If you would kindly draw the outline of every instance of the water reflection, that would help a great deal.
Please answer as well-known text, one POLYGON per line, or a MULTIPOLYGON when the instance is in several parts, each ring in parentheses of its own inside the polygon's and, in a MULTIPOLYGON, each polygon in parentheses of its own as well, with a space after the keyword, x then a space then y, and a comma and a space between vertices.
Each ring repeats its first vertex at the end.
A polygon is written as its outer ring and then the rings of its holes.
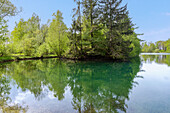
MULTIPOLYGON (((134 78, 138 77, 137 74, 140 70, 140 59, 133 59, 131 62, 113 63, 107 62, 82 62, 64 61, 60 61, 56 59, 43 60, 33 61, 28 61, 14 62, 9 64, 1 65, 0 69, 1 83, 0 102, 1 106, 9 106, 8 103, 10 93, 12 93, 10 86, 12 81, 12 85, 17 85, 18 89, 22 89, 22 92, 30 91, 35 97, 36 101, 40 101, 47 96, 48 92, 52 92, 53 96, 59 100, 57 101, 62 101, 65 97, 65 92, 68 87, 70 88, 69 92, 71 93, 72 97, 71 103, 73 109, 80 113, 83 112, 87 113, 89 112, 93 113, 98 112, 117 112, 121 111, 126 112, 128 107, 125 101, 129 99, 129 95, 133 87, 136 83, 134 80, 134 78)), ((24 108, 22 104, 18 104, 18 108, 14 106, 16 110, 26 112, 29 106, 24 108)), ((1 109, 5 108, 0 108, 1 109)))
POLYGON ((10 113, 13 112, 18 113, 22 112, 25 113, 27 111, 27 107, 23 107, 17 104, 9 105, 8 104, 10 101, 11 103, 11 98, 9 96, 11 88, 9 84, 10 83, 10 79, 9 81, 8 77, 5 77, 1 75, 0 80, 1 85, 0 86, 0 112, 6 113, 10 113))
POLYGON ((168 64, 166 65, 170 66, 170 55, 166 55, 162 54, 163 55, 141 55, 141 57, 145 62, 146 63, 150 63, 155 62, 159 64, 168 64))

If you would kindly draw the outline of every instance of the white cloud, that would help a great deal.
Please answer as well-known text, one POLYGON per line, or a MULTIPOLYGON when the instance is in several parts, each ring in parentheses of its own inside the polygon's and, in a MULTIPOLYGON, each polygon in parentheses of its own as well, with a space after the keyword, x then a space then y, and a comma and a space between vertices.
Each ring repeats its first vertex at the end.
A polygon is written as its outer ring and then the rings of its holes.
POLYGON ((31 94, 31 93, 32 92, 28 91, 25 93, 19 93, 16 97, 14 102, 15 104, 22 103, 22 102, 27 96, 31 94))

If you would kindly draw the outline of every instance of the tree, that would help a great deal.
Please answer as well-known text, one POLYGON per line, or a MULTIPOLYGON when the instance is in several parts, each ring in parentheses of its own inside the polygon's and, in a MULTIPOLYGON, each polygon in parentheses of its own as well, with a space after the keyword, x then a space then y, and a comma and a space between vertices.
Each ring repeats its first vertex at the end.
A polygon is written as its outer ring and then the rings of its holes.
POLYGON ((78 22, 74 19, 70 33, 69 38, 71 41, 72 49, 73 47, 76 54, 76 55, 80 56, 79 52, 81 47, 82 56, 85 57, 83 58, 94 56, 98 56, 107 57, 115 59, 125 59, 134 56, 138 56, 140 52, 140 40, 136 37, 139 35, 134 32, 134 29, 135 31, 134 25, 129 17, 127 9, 127 5, 123 6, 124 7, 121 6, 122 0, 82 0, 82 2, 80 2, 80 0, 77 3, 78 7, 75 14, 74 17, 75 15, 79 16, 77 17, 78 22), (82 5, 83 16, 81 16, 81 12, 80 5, 81 3, 82 5), (81 29, 81 32, 79 32, 79 29, 81 29), (81 17, 81 19, 78 18, 81 17), (81 24, 78 23, 80 22, 81 24), (81 38, 78 37, 80 36, 81 38), (80 42, 81 39, 81 44, 80 42), (136 54, 134 53, 137 52, 136 54))
POLYGON ((25 22, 22 18, 19 22, 20 23, 16 23, 16 27, 14 29, 11 34, 12 34, 13 40, 12 38, 13 47, 15 47, 15 48, 14 52, 17 53, 24 53, 26 55, 30 55, 35 56, 37 52, 37 48, 41 45, 43 38, 41 35, 40 24, 40 20, 39 16, 34 13, 33 14, 31 18, 30 18, 26 21, 25 22))
POLYGON ((166 48, 167 48, 166 52, 170 53, 170 40, 169 38, 166 42, 166 48))
POLYGON ((157 41, 156 44, 156 48, 160 50, 165 50, 165 45, 164 41, 157 41))
POLYGON ((140 53, 141 52, 140 39, 137 38, 138 35, 135 33, 134 33, 130 35, 124 35, 123 37, 125 41, 126 41, 126 40, 131 42, 129 46, 130 47, 126 47, 131 49, 132 50, 128 53, 129 57, 138 57, 138 56, 140 53))
POLYGON ((22 41, 24 39, 24 35, 27 33, 26 26, 26 21, 23 21, 25 20, 21 18, 19 22, 17 23, 16 24, 16 25, 13 31, 11 32, 12 38, 10 42, 11 47, 10 50, 11 48, 11 53, 22 53, 23 52, 22 41))
POLYGON ((98 26, 93 32, 93 40, 91 40, 91 22, 85 17, 87 16, 83 16, 82 21, 82 26, 83 42, 83 47, 84 55, 91 56, 105 56, 107 52, 106 39, 105 33, 107 32, 107 27, 102 24, 98 24, 97 26, 98 26))
POLYGON ((39 45, 38 49, 36 53, 38 53, 36 55, 40 57, 43 57, 44 55, 48 55, 48 43, 47 45, 46 40, 48 36, 48 31, 49 27, 48 29, 48 23, 43 25, 42 26, 40 30, 41 32, 39 35, 39 40, 40 44, 39 42, 40 46, 39 45))
POLYGON ((99 24, 97 20, 98 20, 98 14, 99 16, 98 9, 98 0, 82 0, 83 9, 83 13, 86 19, 86 20, 90 22, 90 25, 87 24, 86 27, 87 25, 88 29, 90 29, 89 33, 91 38, 91 47, 94 48, 94 41, 95 41, 94 37, 95 33, 94 35, 95 29, 96 31, 98 27, 96 26, 99 24))
POLYGON ((0 18, 2 18, 2 19, 8 16, 14 16, 20 12, 21 10, 21 8, 19 12, 17 8, 15 8, 17 7, 13 5, 15 4, 13 4, 8 0, 1 0, 0 3, 0 18))
POLYGON ((76 23, 74 22, 75 25, 77 25, 76 29, 78 26, 78 30, 80 35, 79 35, 80 49, 81 53, 80 53, 82 56, 82 47, 83 49, 82 44, 82 22, 81 9, 81 1, 79 0, 74 0, 74 3, 75 1, 77 5, 77 9, 74 8, 73 11, 74 9, 75 13, 73 16, 73 19, 76 15, 77 17, 77 22, 76 23))
MULTIPOLYGON (((62 14, 59 10, 53 14, 54 17, 51 22, 41 26, 40 24, 40 20, 39 16, 34 13, 31 18, 25 21, 22 19, 17 23, 12 33, 12 37, 10 41, 9 47, 11 48, 10 53, 18 53, 31 56, 35 56, 42 57, 45 55, 53 54, 61 57, 65 55, 69 55, 69 57, 80 58, 91 58, 102 57, 116 59, 129 59, 127 58, 138 56, 140 52, 140 41, 137 36, 139 35, 135 33, 134 25, 132 22, 130 17, 129 19, 129 14, 127 10, 127 5, 121 6, 122 0, 74 0, 78 6, 74 9, 73 22, 69 32, 67 29, 67 26, 64 24, 62 14)), ((10 16, 14 13, 9 13, 10 16)), ((3 45, 4 48, 8 46, 3 45)))
POLYGON ((154 43, 150 42, 149 45, 148 52, 150 52, 150 53, 155 51, 156 48, 154 43))
POLYGON ((82 55, 82 47, 83 49, 82 40, 82 23, 81 8, 81 0, 74 0, 74 2, 76 2, 77 7, 73 9, 74 14, 73 14, 72 18, 73 18, 72 28, 71 26, 68 36, 70 40, 70 53, 75 57, 81 57, 82 55))
POLYGON ((108 49, 108 55, 114 58, 115 59, 123 59, 130 56, 129 55, 128 53, 132 50, 129 47, 131 43, 131 41, 127 40, 125 41, 122 36, 122 34, 133 34, 134 32, 132 29, 133 24, 131 22, 128 16, 127 5, 123 6, 121 6, 122 0, 100 0, 100 7, 101 11, 100 20, 102 22, 107 26, 108 30, 108 31, 106 34, 108 45, 107 43, 108 49), (132 33, 128 33, 128 30, 130 29, 132 33))
POLYGON ((7 50, 6 45, 6 43, 8 39, 7 35, 8 29, 7 31, 7 26, 6 22, 8 21, 3 20, 5 19, 0 18, 0 56, 6 55, 7 53, 6 48, 7 50))
POLYGON ((142 52, 148 52, 148 48, 149 48, 147 44, 147 42, 143 42, 145 43, 142 43, 142 52))
POLYGON ((73 19, 73 22, 70 29, 68 33, 68 36, 70 43, 69 47, 70 45, 70 52, 69 53, 74 57, 78 57, 79 55, 78 45, 79 43, 78 44, 77 31, 77 24, 75 19, 73 19))
POLYGON ((67 28, 63 21, 62 13, 58 10, 56 14, 54 12, 53 16, 55 17, 52 21, 49 27, 48 38, 47 37, 47 42, 50 48, 50 52, 55 54, 60 57, 68 50, 68 43, 69 41, 67 35, 67 28))
POLYGON ((8 31, 7 28, 8 27, 6 23, 7 21, 3 18, 10 16, 15 16, 18 12, 17 8, 8 0, 1 0, 0 3, 0 56, 6 55, 7 53, 7 39, 8 41, 7 34, 8 31))

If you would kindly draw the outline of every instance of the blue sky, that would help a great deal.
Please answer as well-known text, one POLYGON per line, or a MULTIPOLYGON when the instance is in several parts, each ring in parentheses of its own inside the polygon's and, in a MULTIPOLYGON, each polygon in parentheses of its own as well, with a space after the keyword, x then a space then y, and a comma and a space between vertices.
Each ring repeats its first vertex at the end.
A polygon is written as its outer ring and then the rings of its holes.
MULTIPOLYGON (((138 33, 144 33, 144 35, 139 37, 143 40, 150 42, 150 41, 154 42, 160 40, 167 40, 170 36, 170 0, 123 0, 123 4, 128 3, 128 9, 130 13, 130 17, 132 18, 133 23, 135 23, 137 27, 140 27, 135 31, 138 33)), ((41 19, 41 23, 44 24, 46 23, 48 19, 53 19, 52 14, 58 10, 59 10, 63 13, 64 21, 69 28, 72 20, 72 10, 75 6, 75 3, 71 0, 11 0, 18 8, 21 7, 23 8, 23 11, 16 16, 14 17, 10 17, 9 22, 9 28, 10 32, 14 27, 16 22, 18 22, 20 18, 24 18, 24 20, 26 20, 31 17, 33 13, 36 13, 41 19)))

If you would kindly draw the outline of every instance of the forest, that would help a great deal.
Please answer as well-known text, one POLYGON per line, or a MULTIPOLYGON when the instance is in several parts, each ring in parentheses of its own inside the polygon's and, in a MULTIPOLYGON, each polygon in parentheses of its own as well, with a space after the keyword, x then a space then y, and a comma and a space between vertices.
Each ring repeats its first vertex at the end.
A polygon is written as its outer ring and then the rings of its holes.
POLYGON ((52 14, 53 19, 48 21, 46 24, 40 24, 41 20, 37 14, 33 13, 31 17, 27 20, 25 20, 22 17, 18 23, 17 21, 15 27, 12 32, 8 32, 8 27, 6 17, 16 16, 21 11, 8 0, 2 0, 0 3, 0 14, 1 12, 0 21, 0 30, 1 34, 0 39, 0 57, 18 55, 37 57, 41 57, 54 55, 60 58, 66 57, 67 58, 84 59, 94 57, 117 59, 127 59, 132 58, 138 56, 141 51, 140 40, 137 33, 135 31, 136 28, 129 16, 129 12, 127 8, 127 4, 123 5, 122 0, 74 0, 76 6, 73 10, 72 19, 72 23, 71 27, 67 27, 63 20, 63 15, 61 11, 56 9, 57 11, 52 14))
POLYGON ((150 42, 149 43, 145 42, 142 43, 142 52, 145 53, 170 53, 170 39, 169 39, 165 41, 158 41, 154 43, 150 42))

